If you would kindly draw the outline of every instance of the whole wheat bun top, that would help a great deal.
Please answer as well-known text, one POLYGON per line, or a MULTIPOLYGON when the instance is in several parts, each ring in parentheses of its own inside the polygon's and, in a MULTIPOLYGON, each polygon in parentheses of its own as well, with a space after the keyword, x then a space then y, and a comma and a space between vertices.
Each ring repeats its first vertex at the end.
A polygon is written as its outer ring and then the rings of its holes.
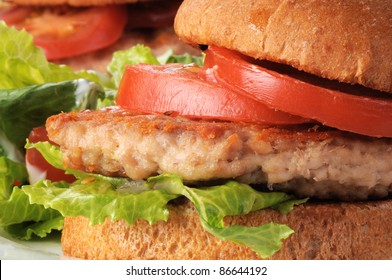
POLYGON ((6 0, 6 2, 7 2, 19 5, 63 5, 65 4, 73 6, 93 6, 98 5, 119 4, 130 3, 143 2, 147 2, 152 0, 6 0))
POLYGON ((322 77, 349 83, 358 84, 375 89, 392 93, 392 4, 390 0, 364 0, 360 1, 348 0, 230 0, 185 0, 180 7, 175 20, 175 30, 181 39, 192 45, 200 44, 215 45, 238 51, 258 59, 265 59, 290 65, 296 68, 322 77))

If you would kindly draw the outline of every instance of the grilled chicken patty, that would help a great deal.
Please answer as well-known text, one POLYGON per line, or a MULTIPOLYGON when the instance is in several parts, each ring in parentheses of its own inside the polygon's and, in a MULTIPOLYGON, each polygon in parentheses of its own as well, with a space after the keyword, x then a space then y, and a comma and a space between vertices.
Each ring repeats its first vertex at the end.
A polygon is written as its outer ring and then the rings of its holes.
POLYGON ((297 195, 326 199, 359 200, 370 198, 383 198, 392 195, 392 140, 368 138, 335 130, 320 129, 316 126, 270 127, 251 124, 224 122, 216 122, 209 120, 191 120, 183 117, 162 115, 140 115, 125 111, 117 107, 111 107, 103 110, 64 113, 50 117, 46 124, 49 138, 60 146, 63 154, 63 162, 66 167, 112 176, 126 176, 136 180, 144 179, 150 176, 163 173, 174 173, 180 175, 188 182, 196 182, 220 179, 235 179, 244 183, 267 186, 270 190, 283 190, 297 195))

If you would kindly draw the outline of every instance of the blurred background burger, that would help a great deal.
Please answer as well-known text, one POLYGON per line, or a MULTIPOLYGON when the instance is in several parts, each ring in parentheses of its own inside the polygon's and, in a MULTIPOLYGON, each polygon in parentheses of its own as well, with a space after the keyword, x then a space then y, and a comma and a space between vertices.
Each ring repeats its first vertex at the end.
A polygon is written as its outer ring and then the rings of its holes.
POLYGON ((4 20, 7 24, 21 29, 25 29, 34 36, 35 44, 43 48, 48 59, 54 62, 67 64, 75 69, 90 69, 105 71, 114 51, 127 49, 137 44, 143 44, 153 49, 154 54, 159 55, 171 49, 174 53, 181 54, 192 50, 179 41, 173 31, 173 25, 174 17, 181 1, 177 0, 166 1, 154 0, 93 0, 81 1, 77 0, 41 1, 7 1, 0 10, 0 19, 4 20))

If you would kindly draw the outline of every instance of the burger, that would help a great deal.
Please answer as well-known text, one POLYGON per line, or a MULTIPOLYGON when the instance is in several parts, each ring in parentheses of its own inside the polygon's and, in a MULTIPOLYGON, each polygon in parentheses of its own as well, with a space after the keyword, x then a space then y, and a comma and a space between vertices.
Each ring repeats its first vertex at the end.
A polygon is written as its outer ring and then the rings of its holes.
POLYGON ((17 0, 15 1, 7 1, 0 10, 0 19, 4 20, 9 26, 14 26, 20 29, 25 29, 34 36, 34 41, 37 46, 42 47, 48 59, 53 62, 67 65, 75 69, 92 69, 106 72, 106 68, 112 57, 113 52, 127 49, 137 44, 143 44, 152 48, 155 55, 160 55, 169 50, 182 54, 192 49, 180 43, 172 28, 175 14, 181 2, 177 0, 170 1, 132 0, 121 0, 117 1, 105 0, 92 1, 86 0, 34 1, 17 0))
POLYGON ((116 98, 116 105, 99 110, 86 110, 55 115, 47 119, 46 128, 50 141, 26 145, 38 149, 50 163, 74 176, 77 180, 68 185, 44 180, 22 188, 31 202, 60 212, 64 219, 62 245, 64 255, 87 259, 390 259, 392 253, 391 216, 392 100, 391 65, 392 9, 387 1, 376 0, 357 3, 334 1, 222 1, 184 0, 175 18, 174 28, 179 38, 188 44, 202 48, 205 54, 203 67, 194 64, 140 65, 128 66, 123 75, 116 98))

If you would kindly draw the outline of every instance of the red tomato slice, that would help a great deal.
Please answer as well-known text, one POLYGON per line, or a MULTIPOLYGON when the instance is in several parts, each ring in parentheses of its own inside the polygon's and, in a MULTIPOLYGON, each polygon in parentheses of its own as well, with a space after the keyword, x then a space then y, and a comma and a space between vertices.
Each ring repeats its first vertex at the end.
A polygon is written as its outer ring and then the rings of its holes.
MULTIPOLYGON (((70 183, 75 181, 75 177, 71 175, 67 174, 62 170, 56 168, 49 164, 37 150, 32 148, 26 150, 26 166, 29 173, 30 183, 34 183, 41 179, 48 179, 52 181, 66 181, 70 183)), ((29 136, 29 142, 34 143, 41 141, 48 141, 52 143, 54 142, 49 141, 45 127, 38 127, 33 129, 29 136)))
POLYGON ((133 110, 149 113, 174 113, 189 117, 217 119, 258 123, 290 124, 306 122, 303 118, 294 116, 271 109, 267 107, 259 102, 228 89, 221 87, 214 83, 202 79, 197 75, 201 68, 194 66, 190 67, 179 64, 169 64, 164 66, 148 65, 139 65, 127 67, 120 85, 116 101, 117 105, 133 110))
POLYGON ((127 22, 127 11, 125 6, 119 5, 112 5, 103 7, 83 8, 59 7, 55 8, 51 7, 41 8, 21 7, 11 8, 2 12, 0 16, 7 24, 12 25, 19 29, 25 29, 33 35, 35 44, 43 48, 49 61, 77 55, 100 49, 109 46, 118 40, 121 36, 127 22))
POLYGON ((2 8, 0 11, 0 19, 4 20, 8 25, 13 25, 18 23, 26 19, 34 10, 34 8, 27 6, 20 7, 10 6, 12 7, 2 8))
POLYGON ((258 65, 256 61, 232 51, 216 47, 210 46, 206 54, 205 63, 206 68, 215 67, 214 71, 217 82, 229 88, 237 90, 245 96, 262 102, 272 108, 307 118, 316 120, 328 126, 365 135, 379 137, 392 137, 392 98, 386 94, 358 86, 339 84, 309 75, 291 68, 274 65, 275 68, 279 67, 278 72, 258 65))

